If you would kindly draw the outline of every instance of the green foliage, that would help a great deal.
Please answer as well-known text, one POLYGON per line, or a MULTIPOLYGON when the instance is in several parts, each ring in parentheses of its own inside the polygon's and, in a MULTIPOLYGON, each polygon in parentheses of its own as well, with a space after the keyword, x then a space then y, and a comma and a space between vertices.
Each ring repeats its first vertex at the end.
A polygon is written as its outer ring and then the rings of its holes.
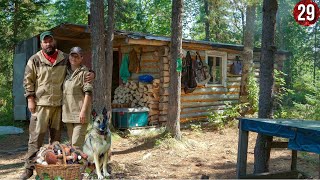
POLYGON ((259 97, 259 87, 257 83, 255 76, 254 78, 254 73, 249 73, 248 80, 248 97, 249 105, 254 112, 256 112, 258 111, 259 97))
POLYGON ((137 0, 139 1, 133 0, 121 0, 116 2, 115 25, 115 29, 131 31, 147 33, 158 35, 171 35, 171 1, 163 0, 137 0))
POLYGON ((13 70, 13 54, 15 45, 20 41, 28 38, 34 35, 35 31, 34 27, 37 22, 37 18, 40 13, 41 8, 43 8, 48 1, 46 0, 15 1, 9 0, 11 1, 0 1, 0 10, 0 50, 1 48, 0 57, 0 84, 1 88, 0 99, 0 125, 13 125, 13 97, 12 92, 13 70))
POLYGON ((57 0, 50 6, 53 8, 48 9, 51 14, 49 15, 54 18, 53 19, 56 26, 62 23, 66 23, 83 24, 88 24, 88 19, 89 7, 87 6, 87 2, 82 0, 57 0))
POLYGON ((209 11, 209 16, 206 15, 204 9, 204 1, 200 0, 190 0, 186 2, 187 6, 195 6, 199 8, 198 13, 193 16, 186 18, 193 19, 191 22, 194 22, 192 28, 190 28, 190 38, 194 39, 201 40, 205 39, 205 26, 204 24, 207 19, 209 20, 210 37, 210 41, 241 44, 242 42, 243 29, 242 24, 243 23, 241 14, 243 14, 244 10, 244 3, 240 0, 236 0, 236 2, 219 0, 215 1, 208 1, 209 11))
POLYGON ((190 127, 192 131, 198 133, 202 132, 201 124, 191 124, 190 127))
POLYGON ((163 136, 155 141, 155 146, 158 147, 165 142, 171 140, 169 139, 173 139, 173 136, 169 133, 165 133, 163 136))
POLYGON ((320 120, 320 83, 313 84, 313 80, 311 74, 306 74, 300 78, 302 79, 293 84, 293 89, 286 89, 287 93, 283 93, 282 99, 283 97, 282 105, 276 109, 275 116, 277 118, 290 118, 303 119, 320 120))
POLYGON ((12 86, 12 53, 10 52, 3 52, 1 53, 0 54, 0 62, 1 66, 0 69, 0 85, 1 89, 0 98, 0 125, 12 125, 13 113, 13 105, 12 86))
POLYGON ((248 103, 236 104, 226 103, 226 108, 222 111, 214 112, 209 115, 208 118, 209 123, 210 123, 218 127, 218 128, 222 128, 236 118, 241 116, 240 112, 241 112, 243 108, 245 108, 249 105, 248 103))

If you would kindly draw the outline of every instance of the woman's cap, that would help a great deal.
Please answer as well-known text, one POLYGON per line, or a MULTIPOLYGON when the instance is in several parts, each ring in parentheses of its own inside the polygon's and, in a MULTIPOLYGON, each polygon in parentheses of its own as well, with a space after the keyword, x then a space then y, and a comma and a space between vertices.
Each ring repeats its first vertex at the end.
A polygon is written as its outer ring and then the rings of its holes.
POLYGON ((77 55, 82 56, 83 52, 83 50, 79 47, 75 47, 71 48, 69 55, 70 54, 79 54, 77 55))

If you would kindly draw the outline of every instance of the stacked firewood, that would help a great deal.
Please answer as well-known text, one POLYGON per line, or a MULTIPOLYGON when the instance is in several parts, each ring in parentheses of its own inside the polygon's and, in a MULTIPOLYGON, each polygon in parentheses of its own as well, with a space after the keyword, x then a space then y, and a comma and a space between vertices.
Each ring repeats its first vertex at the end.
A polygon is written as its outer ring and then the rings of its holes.
POLYGON ((115 104, 122 104, 129 103, 131 108, 138 107, 148 107, 149 109, 149 121, 153 121, 152 120, 156 121, 158 119, 159 111, 159 89, 160 79, 154 79, 152 83, 144 83, 140 82, 130 81, 125 84, 121 85, 115 89, 114 99, 113 99, 112 103, 115 104))

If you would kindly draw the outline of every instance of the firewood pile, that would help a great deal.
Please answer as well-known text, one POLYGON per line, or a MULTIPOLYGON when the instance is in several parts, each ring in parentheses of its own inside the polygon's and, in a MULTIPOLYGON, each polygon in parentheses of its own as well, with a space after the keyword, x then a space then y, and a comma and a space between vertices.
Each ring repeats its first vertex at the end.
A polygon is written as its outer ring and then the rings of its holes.
POLYGON ((149 109, 149 123, 152 123, 152 121, 157 121, 159 117, 159 89, 160 79, 154 79, 152 83, 144 83, 140 82, 130 81, 125 84, 121 85, 115 89, 114 96, 114 100, 113 98, 112 104, 116 105, 123 104, 129 104, 130 108, 141 107, 148 107, 149 109))

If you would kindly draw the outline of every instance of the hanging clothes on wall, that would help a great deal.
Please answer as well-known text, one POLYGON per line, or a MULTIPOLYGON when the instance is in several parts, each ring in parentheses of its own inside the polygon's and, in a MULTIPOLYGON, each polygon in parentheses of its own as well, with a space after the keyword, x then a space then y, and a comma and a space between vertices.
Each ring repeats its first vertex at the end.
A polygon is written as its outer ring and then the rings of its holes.
POLYGON ((125 53, 127 54, 124 54, 122 60, 120 68, 120 76, 123 82, 125 83, 129 80, 128 79, 131 75, 129 71, 129 54, 125 53))
POLYGON ((132 49, 129 54, 129 71, 132 73, 139 73, 140 68, 139 65, 140 64, 138 56, 135 50, 133 49, 132 49))
POLYGON ((181 80, 181 85, 184 89, 185 94, 193 92, 196 88, 197 86, 195 70, 196 65, 195 61, 192 60, 191 56, 189 51, 188 51, 185 58, 183 65, 181 80))

